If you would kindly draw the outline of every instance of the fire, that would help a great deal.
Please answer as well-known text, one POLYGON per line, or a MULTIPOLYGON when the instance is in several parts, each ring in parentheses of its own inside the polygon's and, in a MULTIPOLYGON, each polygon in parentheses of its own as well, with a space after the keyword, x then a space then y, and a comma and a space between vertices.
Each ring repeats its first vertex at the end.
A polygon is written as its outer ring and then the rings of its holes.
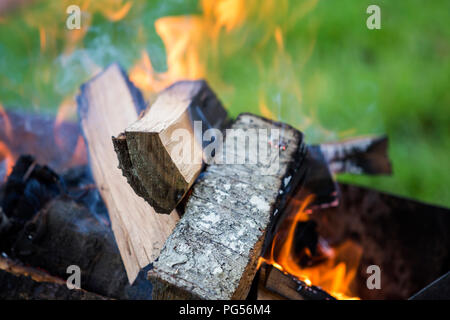
MULTIPOLYGON (((300 208, 293 218, 286 220, 280 230, 284 230, 287 223, 287 233, 284 237, 280 231, 275 235, 272 244, 271 250, 267 258, 260 258, 259 265, 264 262, 303 281, 309 286, 313 285, 321 288, 338 299, 359 299, 354 292, 352 285, 354 279, 358 268, 362 250, 360 246, 351 241, 348 241, 334 248, 329 248, 325 247, 322 251, 326 254, 326 260, 310 267, 301 267, 298 262, 300 258, 293 255, 294 237, 297 224, 308 220, 307 207, 314 197, 309 195, 302 203, 300 208)), ((307 255, 311 256, 309 250, 305 249, 307 255)))
POLYGON ((4 178, 5 182, 6 180, 6 179, 12 171, 15 159, 12 153, 6 144, 1 141, 0 142, 0 161, 4 161, 5 163, 5 170, 6 174, 4 178))
MULTIPOLYGON (((117 21, 121 20, 126 17, 131 8, 133 3, 130 1, 128 1, 116 10, 112 9, 109 5, 104 8, 104 14, 109 20, 114 22, 117 21)), ((120 2, 119 5, 120 6, 120 2)))
POLYGON ((11 122, 2 104, 0 102, 0 119, 2 120, 3 124, 3 132, 5 135, 7 139, 11 141, 13 137, 13 134, 11 122))
POLYGON ((200 56, 200 49, 204 25, 202 20, 197 17, 165 17, 158 19, 155 23, 156 31, 163 41, 167 52, 167 71, 160 73, 155 72, 152 65, 151 60, 146 51, 142 51, 141 58, 130 71, 130 80, 147 95, 160 91, 172 83, 178 80, 189 79, 198 79, 206 76, 205 67, 200 56))
POLYGON ((46 39, 46 33, 44 28, 43 27, 39 27, 40 43, 41 52, 45 51, 46 47, 47 40, 46 39))
POLYGON ((167 72, 156 72, 153 67, 149 56, 146 51, 142 52, 141 57, 130 70, 130 78, 133 83, 144 92, 144 96, 148 97, 178 80, 206 78, 212 78, 214 74, 209 63, 218 55, 217 44, 223 29, 228 33, 242 26, 247 14, 246 2, 242 0, 201 0, 203 15, 162 17, 156 20, 155 27, 157 33, 163 41, 166 50, 167 62, 167 72))
POLYGON ((71 167, 79 165, 83 165, 87 163, 87 152, 84 140, 81 135, 78 136, 76 144, 74 150, 68 150, 64 136, 63 127, 65 123, 73 119, 76 119, 76 112, 77 106, 74 97, 70 96, 63 100, 63 101, 59 107, 55 120, 54 125, 54 136, 55 142, 58 148, 64 153, 68 152, 72 152, 72 156, 66 165, 66 167, 71 167))
POLYGON ((12 170, 15 160, 15 158, 12 152, 8 146, 6 142, 8 141, 12 141, 13 137, 13 132, 11 123, 9 118, 1 103, 0 104, 0 120, 3 125, 3 129, 0 129, 6 140, 7 141, 0 141, 0 162, 4 162, 5 170, 6 176, 5 174, 4 180, 8 177, 12 170))

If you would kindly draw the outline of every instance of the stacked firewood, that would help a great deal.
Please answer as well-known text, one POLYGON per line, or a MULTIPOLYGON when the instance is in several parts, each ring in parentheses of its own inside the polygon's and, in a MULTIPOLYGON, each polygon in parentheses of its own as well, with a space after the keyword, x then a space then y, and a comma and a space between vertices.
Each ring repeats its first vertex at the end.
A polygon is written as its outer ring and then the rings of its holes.
MULTIPOLYGON (((386 174, 392 171, 387 156, 387 139, 383 137, 368 137, 313 146, 306 144, 302 133, 289 125, 250 114, 242 114, 232 120, 206 81, 180 81, 162 91, 151 106, 146 107, 141 95, 118 65, 114 64, 82 86, 78 101, 80 127, 87 146, 90 166, 76 167, 59 174, 30 156, 20 157, 1 192, 0 230, 2 261, 0 280, 15 288, 14 295, 26 298, 62 298, 81 299, 104 298, 131 299, 234 299, 256 298, 335 299, 318 287, 311 286, 270 266, 264 266, 258 271, 258 259, 266 252, 287 213, 297 210, 296 205, 313 193, 315 199, 308 205, 311 211, 338 206, 340 190, 333 177, 334 173, 386 174), (245 136, 254 131, 279 132, 268 138, 263 147, 273 156, 269 162, 248 163, 257 151, 249 148, 240 163, 230 163, 211 158, 205 136, 212 142, 211 130, 224 137, 223 144, 213 152, 213 157, 221 152, 239 159, 239 146, 234 149, 234 140, 245 136), (81 289, 69 290, 64 280, 68 277, 67 268, 70 264, 78 266, 82 272, 81 289), (188 145, 189 161, 179 156, 180 143, 188 145), (175 140, 176 132, 184 132, 186 140, 175 140)), ((297 238, 297 250, 317 245, 316 227, 308 229, 308 238, 297 238)), ((7 297, 7 292, 0 292, 0 297, 7 297)), ((310 228, 309 223, 297 228, 310 228)))

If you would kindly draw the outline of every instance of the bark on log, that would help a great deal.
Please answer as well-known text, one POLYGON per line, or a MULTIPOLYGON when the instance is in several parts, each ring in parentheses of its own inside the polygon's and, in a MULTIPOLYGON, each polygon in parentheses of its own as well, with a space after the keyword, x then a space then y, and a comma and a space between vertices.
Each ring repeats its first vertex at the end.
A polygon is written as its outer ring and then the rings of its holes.
MULTIPOLYGON (((149 276, 153 284, 153 299, 245 299, 254 276, 266 233, 271 224, 274 215, 281 211, 285 203, 285 199, 298 181, 294 172, 301 166, 305 151, 301 133, 289 126, 248 114, 241 114, 231 128, 243 130, 237 135, 241 137, 249 133, 251 129, 280 129, 280 139, 266 141, 272 156, 280 155, 275 169, 273 161, 269 163, 270 171, 260 161, 256 164, 213 164, 208 167, 195 184, 184 215, 167 241, 149 276)), ((228 129, 223 153, 235 155, 235 148, 226 142, 233 138, 228 129)), ((238 144, 238 152, 245 152, 245 136, 244 145, 238 144)), ((247 159, 251 156, 249 151, 247 159)))
POLYGON ((117 299, 149 299, 151 288, 145 280, 138 278, 133 285, 129 285, 123 263, 112 233, 108 226, 99 220, 84 207, 65 197, 60 197, 49 202, 32 220, 27 223, 14 242, 12 252, 20 261, 47 271, 53 275, 63 278, 67 277, 67 266, 76 265, 81 269, 81 287, 86 290, 117 299))
POLYGON ((140 269, 146 266, 156 258, 166 239, 173 229, 178 219, 177 213, 173 212, 169 215, 157 215, 153 208, 135 193, 122 175, 111 138, 118 135, 122 130, 137 120, 142 100, 138 91, 128 80, 127 76, 115 63, 81 87, 81 93, 78 97, 78 108, 81 125, 88 149, 90 163, 95 181, 109 212, 113 230, 130 282, 134 281, 140 269))
POLYGON ((61 279, 46 274, 39 270, 23 266, 8 259, 0 257, 0 299, 3 300, 101 300, 106 299, 99 295, 80 289, 68 289, 66 282, 61 279))
POLYGON ((142 197, 159 213, 169 214, 178 204, 192 185, 202 169, 203 157, 203 145, 202 136, 205 131, 212 128, 222 130, 228 123, 227 113, 215 95, 204 80, 198 81, 185 81, 177 82, 160 93, 153 105, 149 107, 141 118, 130 126, 118 138, 113 138, 121 169, 136 193, 142 197), (179 155, 180 145, 185 151, 189 151, 190 159, 185 159, 179 155), (181 137, 177 136, 180 132, 186 134, 181 137), (188 146, 194 147, 187 150, 188 146))

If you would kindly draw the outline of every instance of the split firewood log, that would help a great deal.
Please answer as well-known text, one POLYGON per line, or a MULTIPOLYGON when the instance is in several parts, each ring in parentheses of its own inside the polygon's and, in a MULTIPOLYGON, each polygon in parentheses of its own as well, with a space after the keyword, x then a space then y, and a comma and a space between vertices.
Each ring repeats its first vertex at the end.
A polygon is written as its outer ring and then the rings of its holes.
POLYGON ((123 133, 113 140, 121 169, 136 193, 142 197, 159 213, 169 214, 182 199, 200 173, 203 165, 203 135, 206 130, 214 128, 222 131, 228 123, 227 113, 220 102, 204 80, 197 81, 182 81, 174 84, 161 92, 154 103, 145 112, 140 119, 128 127, 123 133), (189 154, 188 158, 179 154, 180 148, 185 148, 189 154))
POLYGON ((88 150, 90 164, 94 179, 108 210, 113 230, 128 276, 129 281, 133 282, 141 269, 149 265, 158 255, 166 239, 173 229, 178 219, 178 214, 174 211, 169 215, 158 215, 153 208, 134 192, 122 175, 111 137, 116 136, 126 128, 138 119, 138 113, 143 109, 143 102, 139 92, 128 79, 127 75, 117 64, 113 64, 101 73, 82 86, 78 101, 79 119, 88 150))

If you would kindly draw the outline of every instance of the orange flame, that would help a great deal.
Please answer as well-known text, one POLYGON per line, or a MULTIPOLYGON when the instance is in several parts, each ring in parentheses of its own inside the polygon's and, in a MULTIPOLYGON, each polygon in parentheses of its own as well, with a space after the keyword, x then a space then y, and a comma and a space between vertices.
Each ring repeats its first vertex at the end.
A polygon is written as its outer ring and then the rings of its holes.
POLYGON ((12 141, 13 135, 11 122, 2 104, 0 102, 0 119, 1 117, 3 122, 4 128, 3 126, 3 131, 6 137, 9 141, 12 141))
MULTIPOLYGON (((5 181, 11 172, 14 164, 15 158, 12 152, 6 143, 7 142, 0 141, 0 161, 5 161, 6 170, 5 181)), ((2 120, 3 126, 2 130, 5 137, 7 141, 12 141, 13 137, 12 125, 8 115, 7 114, 1 103, 0 104, 0 117, 2 120)))
POLYGON ((106 17, 111 21, 115 22, 121 20, 126 17, 131 8, 133 3, 130 1, 125 3, 122 7, 115 11, 110 9, 109 6, 106 6, 104 12, 103 12, 106 17))
POLYGON ((88 160, 87 159, 87 149, 83 137, 80 135, 78 138, 73 154, 71 159, 66 166, 69 167, 79 166, 82 165, 87 164, 88 160))
POLYGON ((140 59, 130 70, 129 74, 131 80, 147 97, 163 89, 175 81, 189 79, 193 80, 213 76, 213 72, 208 72, 208 59, 213 55, 217 54, 215 45, 219 37, 220 30, 224 30, 228 33, 242 25, 246 15, 246 9, 243 0, 201 0, 203 15, 163 17, 156 20, 155 27, 157 33, 163 41, 166 50, 167 62, 167 71, 158 73, 154 71, 150 58, 144 50, 140 59))
MULTIPOLYGON (((76 119, 76 103, 73 97, 69 96, 63 100, 59 107, 55 120, 54 125, 54 136, 55 142, 59 149, 63 152, 68 152, 68 147, 64 138, 62 128, 64 124, 72 119, 76 119)), ((77 138, 77 142, 73 151, 71 158, 66 165, 66 167, 69 167, 86 164, 87 162, 87 153, 85 144, 84 140, 81 135, 77 138)))
POLYGON ((200 45, 203 27, 202 20, 197 17, 166 17, 158 19, 155 23, 156 31, 163 41, 167 52, 167 71, 160 73, 154 71, 150 58, 145 50, 141 53, 141 58, 129 72, 131 81, 147 95, 160 91, 175 81, 186 79, 198 79, 205 76, 204 64, 200 57, 200 45))
POLYGON ((46 47, 47 40, 46 39, 46 33, 44 28, 43 27, 39 27, 40 42, 40 46, 41 52, 45 51, 46 47))
POLYGON ((10 174, 12 171, 14 163, 14 157, 12 153, 8 147, 4 142, 0 141, 0 161, 5 161, 6 170, 6 174, 4 178, 4 182, 6 179, 10 174))
POLYGON ((69 98, 64 99, 60 105, 55 119, 54 126, 54 138, 57 145, 61 149, 65 148, 64 143, 65 143, 61 132, 61 127, 65 121, 75 117, 76 113, 76 103, 72 97, 67 97, 69 98))
MULTIPOLYGON (((294 237, 297 224, 308 220, 309 216, 306 209, 313 199, 314 195, 310 195, 303 201, 299 210, 292 219, 287 219, 284 224, 288 224, 287 235, 283 238, 279 231, 274 237, 268 259, 261 257, 259 261, 259 266, 264 262, 303 281, 309 286, 314 285, 320 287, 338 299, 359 299, 354 293, 352 289, 352 282, 356 274, 362 252, 362 250, 360 246, 350 241, 345 242, 341 245, 335 248, 328 250, 327 256, 327 260, 312 267, 301 267, 298 263, 298 257, 293 256, 294 237)), ((306 253, 310 255, 309 250, 306 253)))

